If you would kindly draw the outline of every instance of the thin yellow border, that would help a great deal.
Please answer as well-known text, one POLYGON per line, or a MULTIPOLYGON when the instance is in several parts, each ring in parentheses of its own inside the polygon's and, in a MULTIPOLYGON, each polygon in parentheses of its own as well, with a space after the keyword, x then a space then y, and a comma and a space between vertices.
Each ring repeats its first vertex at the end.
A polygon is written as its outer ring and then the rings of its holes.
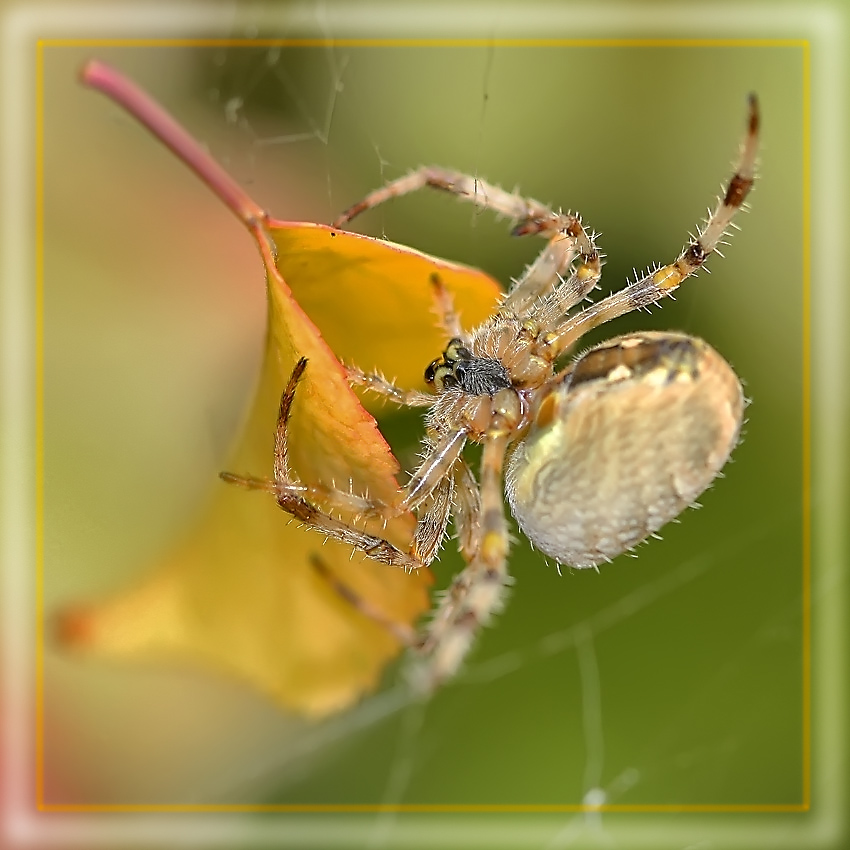
POLYGON ((799 47, 809 45, 807 40, 797 39, 494 39, 397 38, 379 39, 324 38, 250 39, 131 39, 42 39, 38 44, 48 47, 226 47, 461 47, 703 47, 799 47))
POLYGON ((810 167, 811 143, 810 56, 809 43, 805 42, 803 52, 803 116, 802 211, 803 219, 802 252, 803 256, 802 331, 802 545, 802 668, 803 690, 802 720, 803 734, 803 803, 808 810, 811 800, 811 373, 811 242, 810 167))
POLYGON ((43 168, 44 146, 44 89, 42 48, 40 42, 37 47, 36 86, 36 138, 35 142, 36 170, 35 178, 36 200, 35 208, 36 222, 35 244, 36 248, 35 268, 36 276, 35 306, 36 312, 35 345, 35 429, 35 488, 36 506, 35 529, 36 583, 36 683, 35 708, 36 718, 35 757, 36 799, 40 808, 43 803, 44 781, 44 694, 43 690, 44 626, 44 606, 43 601, 44 575, 44 324, 43 319, 44 309, 44 185, 43 168))
POLYGON ((36 685, 35 776, 37 809, 45 812, 162 813, 383 813, 570 813, 593 812, 618 813, 805 813, 811 808, 811 390, 810 380, 811 258, 810 150, 811 93, 810 42, 804 39, 250 39, 43 39, 36 42, 36 291, 35 368, 36 454, 36 685), (802 802, 798 804, 432 804, 50 804, 44 802, 44 697, 43 674, 44 651, 43 604, 44 560, 44 419, 43 302, 44 298, 43 233, 44 216, 43 201, 43 110, 44 104, 43 49, 47 47, 487 47, 505 47, 802 47, 803 115, 803 194, 802 405, 802 508, 803 579, 802 596, 802 787, 802 802))
POLYGON ((300 813, 304 814, 333 813, 355 814, 366 813, 530 813, 535 814, 592 812, 609 813, 771 813, 806 812, 809 808, 801 804, 601 804, 597 806, 582 804, 89 804, 46 804, 41 810, 55 812, 193 813, 210 812, 235 813, 300 813))

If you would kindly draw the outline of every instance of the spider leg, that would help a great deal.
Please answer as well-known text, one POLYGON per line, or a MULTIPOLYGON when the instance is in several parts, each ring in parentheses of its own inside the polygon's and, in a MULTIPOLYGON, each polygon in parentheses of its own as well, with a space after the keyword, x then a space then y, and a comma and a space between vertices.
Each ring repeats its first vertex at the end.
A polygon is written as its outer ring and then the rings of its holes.
POLYGON ((588 331, 616 317, 648 305, 670 295, 683 281, 701 268, 712 252, 716 251, 735 214, 741 207, 754 182, 755 161, 758 147, 759 115, 757 100, 753 94, 749 100, 747 127, 734 173, 723 196, 697 235, 682 251, 676 261, 647 274, 629 285, 567 319, 557 330, 541 339, 542 351, 548 359, 554 360, 588 331))
POLYGON ((550 240, 544 249, 515 283, 500 308, 522 317, 530 317, 544 324, 551 320, 541 315, 539 300, 553 301, 559 316, 585 298, 596 286, 601 276, 602 256, 596 247, 594 237, 587 233, 579 218, 573 215, 550 213, 550 218, 517 229, 513 232, 551 234, 550 240), (572 267, 577 256, 580 260, 572 267))
POLYGON ((544 204, 504 190, 476 177, 436 166, 423 166, 395 180, 372 192, 363 199, 350 207, 333 222, 332 227, 339 228, 360 214, 392 199, 429 187, 449 192, 462 200, 471 201, 483 209, 489 209, 514 221, 525 223, 551 220, 555 214, 544 204))
POLYGON ((425 459, 406 486, 400 492, 401 500, 394 505, 321 485, 307 485, 298 481, 289 468, 288 454, 288 423, 297 385, 307 365, 306 357, 297 363, 282 395, 275 438, 274 480, 268 480, 224 472, 219 476, 225 481, 249 489, 266 491, 274 495, 279 506, 306 526, 328 537, 347 544, 380 562, 412 570, 432 562, 444 537, 452 502, 453 484, 451 470, 465 443, 467 434, 466 430, 455 430, 437 438, 427 437, 425 459), (406 553, 384 538, 366 533, 351 523, 337 518, 318 506, 315 501, 329 504, 334 508, 364 517, 387 519, 415 509, 418 515, 416 531, 410 548, 406 553))
POLYGON ((443 284, 442 277, 435 271, 429 278, 434 291, 436 311, 439 325, 448 340, 455 338, 461 338, 465 336, 458 314, 455 309, 453 297, 443 284))
POLYGON ((502 308, 517 315, 525 315, 539 297, 560 283, 578 254, 580 259, 572 305, 583 299, 599 279, 601 260, 592 238, 586 231, 578 217, 569 213, 556 212, 540 202, 503 189, 474 176, 435 166, 424 166, 379 188, 341 214, 332 224, 339 229, 355 217, 387 201, 428 187, 442 190, 516 222, 512 235, 539 234, 550 238, 547 246, 519 279, 504 300, 502 308))
MULTIPOLYGON (((425 693, 430 692, 455 673, 466 656, 477 633, 502 606, 506 588, 510 582, 506 566, 509 537, 504 511, 502 491, 502 470, 510 431, 495 424, 484 442, 481 471, 480 514, 469 518, 471 525, 480 524, 479 531, 463 530, 473 544, 463 552, 469 564, 455 579, 443 599, 425 633, 419 648, 425 657, 413 672, 412 684, 425 693)), ((466 508, 476 506, 473 498, 466 508)))
POLYGON ((466 654, 479 628, 501 608, 505 588, 509 583, 506 568, 508 537, 501 493, 502 468, 507 439, 507 432, 486 442, 482 464, 482 478, 485 483, 484 498, 466 462, 461 458, 454 469, 454 477, 445 477, 431 495, 429 527, 441 527, 440 539, 443 533, 453 490, 458 498, 456 519, 462 552, 469 566, 455 579, 427 630, 421 635, 405 624, 399 623, 358 594, 343 580, 335 575, 318 555, 311 555, 311 564, 339 596, 362 615, 385 629, 404 645, 428 656, 413 673, 413 684, 423 693, 429 693, 454 674, 466 654))
POLYGON ((434 400, 433 395, 415 390, 407 390, 399 388, 378 373, 367 373, 354 366, 344 366, 346 377, 350 384, 363 387, 368 390, 383 396, 400 405, 410 407, 421 407, 433 405, 434 400))
POLYGON ((532 309, 537 300, 551 291, 559 282, 563 282, 577 254, 576 244, 571 240, 557 232, 549 241, 540 253, 513 284, 509 293, 503 300, 501 309, 520 315, 525 315, 532 309))
POLYGON ((454 491, 454 481, 451 475, 447 475, 438 484, 418 512, 418 519, 414 539, 413 551, 423 563, 430 564, 435 557, 446 535, 446 530, 451 510, 454 491))
POLYGON ((534 301, 525 308, 524 313, 529 319, 545 331, 555 329, 562 323, 564 315, 573 307, 584 299, 597 285, 601 277, 602 261, 598 251, 593 257, 583 257, 566 278, 558 275, 559 284, 548 293, 544 290, 540 291, 534 301))
POLYGON ((426 436, 424 459, 403 489, 403 497, 398 507, 400 512, 417 508, 426 501, 445 476, 449 475, 467 440, 468 431, 462 427, 438 436, 435 442, 433 433, 426 436))
POLYGON ((355 591, 347 584, 336 576, 321 557, 314 552, 310 557, 310 564, 316 571, 329 585, 333 591, 349 605, 365 617, 374 622, 386 630, 404 646, 409 647, 416 645, 418 637, 416 630, 404 623, 400 623, 394 620, 355 591))
POLYGON ((480 523, 481 507, 481 497, 478 484, 465 460, 461 457, 455 467, 455 496, 454 517, 460 551, 467 563, 473 559, 480 546, 481 527, 480 523))
POLYGON ((302 494, 308 489, 290 480, 279 480, 271 481, 243 476, 223 471, 219 476, 226 482, 249 489, 261 489, 274 495, 280 508, 307 527, 320 533, 326 537, 348 545, 379 562, 409 570, 416 570, 426 564, 414 554, 403 551, 384 538, 369 534, 327 513, 306 499, 302 494))
MULTIPOLYGON (((418 646, 421 642, 416 630, 405 623, 398 623, 355 591, 343 580, 337 577, 317 553, 311 553, 310 564, 330 586, 334 592, 348 604, 367 618, 385 629, 403 645, 409 648, 418 646)), ((424 564, 431 563, 444 537, 451 507, 454 482, 450 476, 442 480, 430 497, 427 509, 417 525, 414 548, 424 564)))
POLYGON ((380 513, 379 504, 355 495, 303 485, 290 472, 288 460, 287 427, 297 385, 307 365, 307 358, 301 358, 296 365, 282 396, 275 438, 274 480, 270 481, 223 472, 220 477, 227 482, 251 489, 260 489, 273 493, 279 506, 286 512, 309 528, 327 537, 349 545, 377 561, 410 570, 423 566, 423 561, 411 551, 404 552, 384 538, 369 534, 329 514, 308 499, 315 497, 333 496, 347 508, 366 508, 363 512, 380 513))

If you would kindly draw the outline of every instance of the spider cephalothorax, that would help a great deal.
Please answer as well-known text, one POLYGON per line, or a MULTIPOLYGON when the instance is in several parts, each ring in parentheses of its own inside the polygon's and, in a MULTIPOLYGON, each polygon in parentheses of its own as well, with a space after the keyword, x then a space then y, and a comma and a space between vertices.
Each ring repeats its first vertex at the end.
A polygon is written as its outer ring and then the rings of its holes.
POLYGON ((414 570, 433 561, 452 517, 466 568, 457 575, 421 634, 416 634, 347 592, 342 578, 330 577, 349 601, 427 657, 420 683, 428 689, 455 673, 479 627, 500 609, 508 583, 507 556, 510 541, 503 503, 505 495, 519 526, 535 547, 564 565, 592 568, 634 547, 684 510, 712 483, 737 443, 745 404, 740 382, 727 362, 705 342, 679 333, 635 333, 605 341, 559 369, 557 364, 590 329, 668 296, 714 253, 753 184, 759 120, 755 97, 750 98, 747 130, 735 172, 709 218, 673 262, 653 270, 600 301, 575 310, 600 280, 602 263, 594 238, 576 215, 561 213, 470 176, 434 167, 420 169, 381 188, 351 208, 333 224, 339 228, 357 214, 395 197, 430 185, 514 220, 513 234, 548 236, 548 244, 504 297, 496 313, 475 329, 465 330, 438 276, 432 278, 440 326, 448 340, 442 354, 424 371, 430 393, 398 388, 381 376, 348 366, 349 380, 407 406, 426 408, 423 460, 392 504, 300 482, 287 465, 286 432, 289 413, 306 360, 299 362, 284 393, 278 419, 274 481, 223 474, 228 481, 273 493, 281 508, 324 535, 346 543, 384 563, 414 570), (333 510, 385 519, 412 510, 417 516, 416 533, 406 550, 335 516, 333 510), (462 454, 467 441, 482 444, 480 476, 476 479, 462 454))

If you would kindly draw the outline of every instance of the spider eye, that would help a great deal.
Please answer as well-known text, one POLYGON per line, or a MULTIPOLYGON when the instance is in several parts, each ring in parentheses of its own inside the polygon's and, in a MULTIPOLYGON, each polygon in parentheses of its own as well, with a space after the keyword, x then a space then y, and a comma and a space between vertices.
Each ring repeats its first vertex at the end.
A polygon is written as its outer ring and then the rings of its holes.
POLYGON ((462 339, 458 338, 454 338, 449 341, 444 353, 444 356, 447 361, 454 361, 467 358, 471 356, 462 339))
POLYGON ((424 379, 427 384, 431 385, 434 383, 436 375, 436 370, 441 361, 438 358, 429 364, 424 373, 424 379))

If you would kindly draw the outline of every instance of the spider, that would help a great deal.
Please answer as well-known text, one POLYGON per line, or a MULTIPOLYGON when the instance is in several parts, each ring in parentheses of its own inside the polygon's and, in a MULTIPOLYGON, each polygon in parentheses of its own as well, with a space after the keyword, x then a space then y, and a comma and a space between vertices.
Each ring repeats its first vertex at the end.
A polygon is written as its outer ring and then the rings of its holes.
POLYGON ((602 259, 594 238, 577 215, 559 212, 470 176, 437 167, 423 167, 385 185, 348 209, 332 223, 338 229, 359 214, 393 198, 427 187, 440 189, 514 221, 513 235, 540 234, 549 241, 502 300, 494 314, 473 330, 463 329, 449 294, 436 275, 432 279, 439 324, 448 341, 442 353, 424 371, 429 393, 399 388, 380 375, 346 366, 349 381, 405 406, 426 408, 423 460, 391 505, 347 492, 301 483, 288 465, 287 423, 306 360, 298 362, 282 397, 276 433, 273 481, 222 473, 226 481, 272 493, 283 510, 307 526, 386 564, 413 570, 432 563, 453 519, 465 567, 453 580, 421 632, 391 619, 315 563, 342 596, 420 653, 417 684, 428 692, 457 672, 479 629, 501 609, 511 580, 507 568, 510 539, 502 492, 519 527, 534 546, 559 564, 592 569, 633 548, 694 503, 720 471, 738 441, 745 402, 740 381, 729 364, 706 342, 677 332, 636 332, 604 341, 562 367, 558 363, 591 328, 668 297, 716 251, 753 184, 759 129, 758 100, 750 95, 746 130, 735 171, 717 205, 674 262, 656 268, 599 301, 572 312, 600 282, 602 259), (418 519, 412 542, 406 550, 334 514, 345 511, 356 516, 386 519, 412 510, 418 519), (461 452, 469 442, 483 445, 478 480, 461 452))

